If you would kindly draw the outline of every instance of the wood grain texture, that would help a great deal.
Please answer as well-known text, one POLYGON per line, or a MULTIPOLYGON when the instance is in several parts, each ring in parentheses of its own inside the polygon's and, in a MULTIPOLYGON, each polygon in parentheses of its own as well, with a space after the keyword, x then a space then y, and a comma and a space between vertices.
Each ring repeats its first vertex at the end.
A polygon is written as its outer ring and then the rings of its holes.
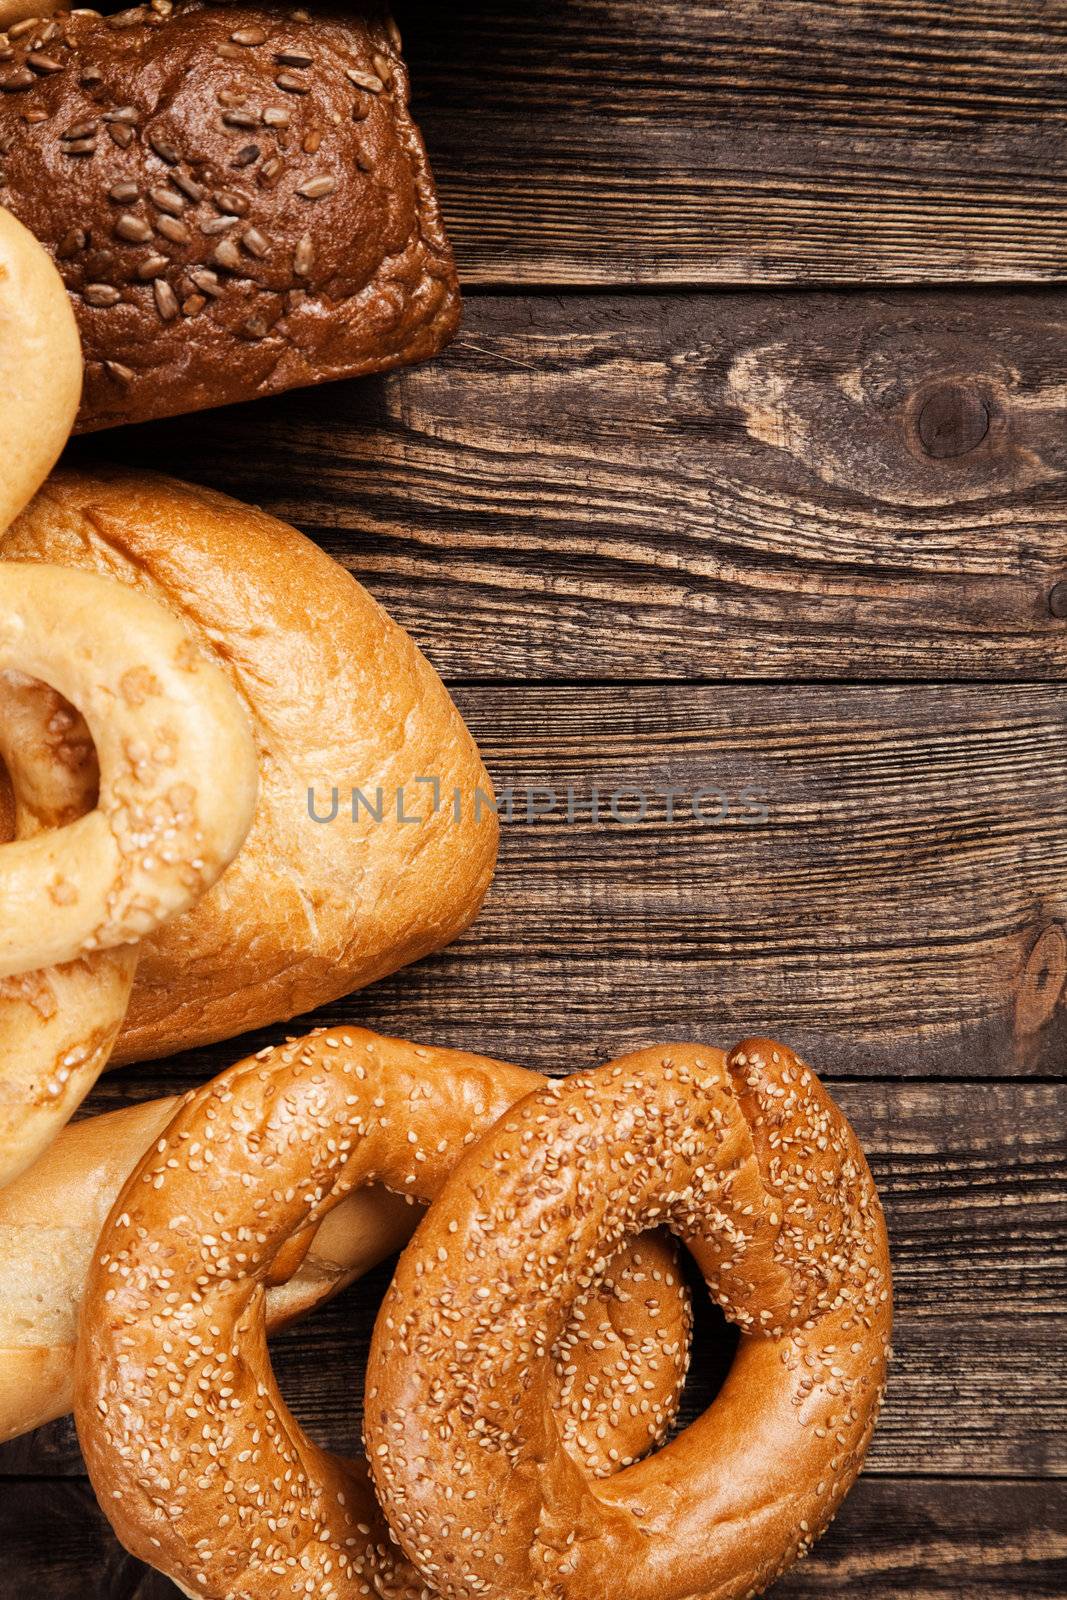
POLYGON ((808 0, 753 0, 649 6, 642 0, 468 0, 445 8, 429 0, 398 0, 416 101, 463 275, 470 282, 558 284, 914 282, 1062 278, 1067 268, 1067 10, 1060 0, 808 0))
MULTIPOLYGON (((1021 1596, 1061 1597, 1065 1543, 1056 1486, 1047 1484, 944 1482, 906 1483, 861 1478, 835 1523, 810 1558, 771 1591, 776 1600, 826 1600, 826 1596, 854 1597, 859 1590, 870 1600, 1015 1600, 1021 1596)), ((126 1555, 111 1535, 86 1485, 77 1481, 6 1485, 0 1505, 0 1546, 5 1556, 0 1572, 0 1600, 72 1600, 180 1600, 179 1590, 126 1555)))
POLYGON ((183 419, 81 446, 79 459, 109 455, 209 481, 303 526, 362 578, 451 678, 1035 678, 1067 676, 1067 617, 1054 615, 1051 594, 1067 575, 1067 431, 1064 427, 1067 298, 1058 295, 896 294, 471 299, 457 344, 441 361, 385 379, 330 387, 224 412, 211 419, 211 452, 203 451, 203 418, 183 419))
MULTIPOLYGON (((1067 1192, 1067 1157, 1059 1134, 1067 1114, 1067 1087, 1060 1085, 917 1084, 852 1081, 835 1086, 835 1095, 857 1128, 886 1206, 893 1256, 897 1308, 893 1366, 887 1402, 870 1457, 870 1472, 1029 1477, 1067 1475, 1067 1382, 1057 1352, 1063 1345, 1058 1313, 1067 1291, 1067 1258, 1059 1225, 1067 1192)), ((274 1340, 276 1369, 291 1405, 319 1442, 348 1454, 360 1449, 362 1374, 377 1304, 389 1278, 383 1267, 311 1319, 274 1340)), ((82 1471, 72 1425, 67 1420, 0 1449, 0 1474, 51 1475, 82 1471)), ((694 1366, 685 1399, 686 1421, 708 1405, 730 1355, 724 1330, 706 1311, 698 1325, 694 1366)), ((159 1067, 115 1075, 93 1098, 95 1107, 111 1105, 136 1083, 136 1098, 156 1091, 165 1073, 159 1067)))
MULTIPOLYGON (((499 790, 514 793, 496 880, 474 930, 445 952, 318 1012, 320 1021, 351 1021, 517 1060, 542 1070, 567 1071, 658 1040, 715 1039, 765 1032, 786 1039, 828 1077, 988 1078, 1061 1075, 1067 1055, 1067 844, 1063 824, 1067 776, 1067 687, 768 687, 752 686, 465 688, 456 695, 499 790), (638 788, 649 796, 646 821, 613 820, 611 795, 638 788), (574 786, 574 821, 567 819, 567 788, 574 786), (590 816, 594 789, 600 792, 599 821, 590 816), (667 788, 677 790, 668 823, 667 788), (546 785, 558 798, 550 813, 546 785)), ((233 1055, 226 1046, 184 1058, 203 1077, 233 1055)), ((619 795, 618 816, 636 819, 638 799, 619 795)), ((344 827, 349 797, 340 798, 336 827, 344 827)), ((328 806, 325 775, 316 804, 328 806)))

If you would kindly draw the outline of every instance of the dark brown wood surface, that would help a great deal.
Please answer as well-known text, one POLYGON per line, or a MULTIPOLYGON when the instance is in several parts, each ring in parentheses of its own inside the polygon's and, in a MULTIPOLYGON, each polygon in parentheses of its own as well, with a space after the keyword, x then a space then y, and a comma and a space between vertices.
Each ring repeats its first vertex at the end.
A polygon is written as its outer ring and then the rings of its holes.
MULTIPOLYGON (((514 793, 497 879, 476 928, 447 952, 321 1013, 563 1072, 652 1040, 782 1034, 829 1078, 869 1151, 890 1221, 898 1307, 892 1386, 868 1468, 827 1538, 775 1594, 1018 1600, 1067 1594, 1064 1439, 1067 1019, 1067 335, 1067 208, 1067 5, 1036 0, 728 0, 551 0, 534 8, 511 0, 397 0, 421 116, 468 291, 465 325, 452 351, 426 368, 84 442, 75 455, 142 462, 227 489, 293 520, 350 567, 416 636, 451 684, 500 790, 514 793), (714 789, 731 801, 724 821, 696 820, 693 795, 714 789)), ((0 1450, 0 1600, 168 1600, 177 1592, 121 1553, 92 1501, 69 1420, 0 1450)), ((387 1268, 275 1342, 284 1390, 316 1439, 339 1450, 358 1447, 361 1365, 387 1268)), ((108 1076, 89 1103, 97 1111, 194 1083, 280 1030, 108 1076)), ((727 1331, 702 1309, 685 1416, 706 1403, 730 1355, 727 1331)))
POLYGON ((138 430, 87 447, 206 479, 299 523, 359 573, 451 678, 1061 678, 1067 669, 1067 617, 1054 615, 1053 591, 1067 578, 1067 312, 1062 294, 895 293, 872 295, 816 294, 469 298, 464 329, 442 361, 383 379, 293 395, 221 414, 204 457, 202 419, 138 430))
MULTIPOLYGON (((925 1480, 921 1485, 869 1478, 859 1482, 830 1531, 811 1557, 773 1590, 777 1600, 826 1600, 827 1595, 854 1598, 860 1592, 871 1600, 1011 1600, 1016 1596, 1062 1598, 1063 1539, 1061 1493, 1055 1485, 989 1481, 925 1480)), ((178 1600, 180 1591, 124 1554, 111 1537, 89 1489, 82 1483, 52 1481, 8 1487, 0 1511, 5 1572, 18 1571, 21 1587, 0 1590, 12 1600, 54 1595, 67 1600, 178 1600)))
POLYGON ((415 79, 417 102, 462 267, 469 281, 485 284, 608 285, 803 282, 878 283, 1056 279, 1067 271, 1067 83, 1062 69, 1067 43, 1067 7, 1058 0, 679 0, 663 5, 630 0, 459 0, 402 0, 396 5, 415 79))

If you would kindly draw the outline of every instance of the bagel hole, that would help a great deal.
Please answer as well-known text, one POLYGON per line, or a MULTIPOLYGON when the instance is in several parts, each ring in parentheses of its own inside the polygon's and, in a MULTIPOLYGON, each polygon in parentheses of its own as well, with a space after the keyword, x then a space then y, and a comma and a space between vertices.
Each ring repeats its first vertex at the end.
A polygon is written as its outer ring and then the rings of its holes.
POLYGON ((682 1276, 691 1294, 693 1313, 693 1328, 691 1361, 676 1420, 671 1432, 672 1438, 694 1421, 710 1406, 723 1386, 736 1354, 740 1337, 738 1328, 727 1320, 720 1307, 713 1302, 699 1269, 687 1250, 679 1248, 679 1265, 682 1276))
POLYGON ((393 1256, 367 1273, 333 1299, 270 1338, 270 1349, 276 1380, 289 1409, 310 1438, 323 1448, 346 1457, 362 1456, 363 1391, 371 1337, 378 1309, 394 1273, 397 1256, 393 1256))
MULTIPOLYGON (((271 1338, 271 1355, 279 1387, 294 1417, 317 1445, 346 1456, 361 1455, 365 1371, 377 1312, 395 1270, 396 1255, 382 1263, 329 1302, 271 1338)), ((691 1360, 671 1438, 696 1419, 713 1402, 728 1374, 738 1345, 739 1333, 711 1299, 699 1270, 686 1250, 679 1249, 679 1268, 692 1297, 693 1331, 691 1360)))

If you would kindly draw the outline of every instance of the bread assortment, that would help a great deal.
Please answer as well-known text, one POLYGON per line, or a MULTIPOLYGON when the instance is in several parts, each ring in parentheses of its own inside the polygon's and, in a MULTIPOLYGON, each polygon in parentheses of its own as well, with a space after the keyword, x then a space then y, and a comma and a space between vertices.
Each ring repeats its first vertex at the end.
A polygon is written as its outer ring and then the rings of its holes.
POLYGON ((394 27, 385 11, 160 0, 108 15, 0 1, 0 617, 0 1441, 73 1410, 86 1466, 104 1512, 127 1549, 203 1600, 356 1600, 740 1600, 769 1586, 824 1530, 860 1470, 884 1391, 893 1305, 885 1221, 856 1135, 811 1069, 775 1041, 659 1046, 557 1082, 487 1058, 333 1026, 264 1047, 189 1093, 66 1124, 104 1067, 231 1039, 311 1011, 449 944, 474 920, 493 875, 499 837, 492 785, 458 710, 420 650, 344 569, 291 527, 224 496, 142 471, 54 466, 69 433, 197 410, 432 356, 457 327, 459 296, 394 27), (331 1455, 306 1436, 277 1389, 266 1338, 400 1250, 375 1327, 364 1393, 365 1462, 331 1455), (682 1243, 741 1341, 724 1386, 703 1416, 672 1438, 688 1363, 692 1319, 675 1243, 682 1243))
POLYGON ((477 749, 440 679, 414 644, 341 566, 289 526, 224 496, 143 472, 60 470, 0 540, 0 562, 43 562, 113 576, 174 614, 194 647, 224 672, 251 722, 259 766, 259 798, 247 842, 223 880, 190 911, 144 941, 127 1018, 113 1055, 116 1063, 167 1054, 289 1018, 349 993, 449 943, 473 921, 492 877, 499 837, 490 781, 477 749), (328 815, 336 789, 339 813, 330 824, 313 819, 328 815))
MULTIPOLYGON (((364 1184, 336 1194, 334 1209, 324 1211, 283 1264, 287 1277, 272 1271, 261 1282, 268 1331, 307 1313, 406 1243, 431 1197, 465 1148, 512 1104, 545 1082, 538 1074, 491 1059, 347 1029, 289 1041, 284 1050, 246 1062, 204 1090, 202 1104, 214 1108, 236 1080, 250 1075, 279 1084, 292 1071, 296 1080, 343 1061, 334 1086, 346 1091, 335 1113, 351 1120, 346 1083, 370 1084, 405 1148, 392 1152, 393 1165, 404 1167, 398 1194, 385 1187, 386 1172, 363 1173, 364 1184), (406 1132, 422 1129, 428 1146, 416 1160, 406 1132)), ((85 1120, 66 1128, 29 1172, 0 1192, 0 1440, 12 1438, 72 1409, 77 1319, 94 1250, 121 1192, 154 1149, 154 1165, 169 1162, 173 1120, 184 1102, 169 1097, 85 1120)), ((593 1322, 585 1315, 586 1344, 594 1337, 604 1346, 594 1364, 603 1376, 630 1351, 641 1357, 654 1392, 605 1415, 603 1401, 622 1397, 605 1382, 588 1388, 588 1349, 579 1374, 555 1374, 577 1444, 592 1471, 603 1471, 612 1448, 628 1456, 660 1434, 673 1414, 688 1355, 688 1296, 676 1275, 672 1255, 658 1239, 641 1246, 649 1292, 607 1301, 611 1314, 593 1322), (583 1418, 582 1407, 592 1398, 598 1407, 583 1418)), ((617 1268, 612 1281, 621 1289, 620 1271, 641 1269, 633 1255, 617 1268)), ((227 1133, 231 1144, 255 1131, 242 1125, 227 1133)), ((156 1215, 169 1215, 169 1201, 156 1201, 156 1215)), ((217 1163, 223 1141, 214 1134, 217 1163)), ((191 1141, 179 1138, 182 1155, 191 1141)))
POLYGON ((446 345, 459 323, 459 289, 421 137, 408 109, 408 80, 395 27, 380 6, 318 8, 314 16, 283 5, 165 0, 107 15, 80 10, 9 26, 0 58, 0 201, 47 246, 71 295, 85 352, 85 385, 77 427, 86 430, 211 407, 425 359, 446 345))
POLYGON ((151 598, 114 580, 63 566, 9 562, 0 564, 0 676, 16 672, 31 697, 46 682, 35 739, 21 738, 8 764, 18 815, 27 809, 33 824, 0 848, 0 1036, 4 1065, 0 1119, 0 1186, 24 1169, 67 1119, 106 1064, 128 1004, 141 940, 199 901, 233 859, 248 833, 256 800, 257 762, 245 709, 222 672, 195 647, 184 628, 151 598), (62 788, 69 773, 80 777, 79 815, 59 814, 60 827, 41 826, 41 806, 20 807, 26 768, 33 783, 62 788), (95 755, 86 772, 84 742, 71 747, 68 718, 56 720, 55 693, 79 708, 95 755))

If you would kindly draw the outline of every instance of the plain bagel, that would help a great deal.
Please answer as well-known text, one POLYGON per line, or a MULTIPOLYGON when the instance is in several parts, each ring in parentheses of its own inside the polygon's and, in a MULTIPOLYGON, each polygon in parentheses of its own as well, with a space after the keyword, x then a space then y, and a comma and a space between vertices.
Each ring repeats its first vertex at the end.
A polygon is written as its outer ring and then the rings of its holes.
POLYGON ((294 529, 233 499, 161 477, 133 472, 60 470, 0 541, 3 560, 43 561, 115 576, 177 615, 194 645, 222 669, 247 709, 259 755, 260 789, 255 819, 241 853, 221 882, 192 909, 144 941, 128 1017, 112 1059, 118 1063, 205 1044, 309 1011, 448 944, 474 920, 493 873, 498 834, 491 784, 472 739, 439 678, 411 640, 342 567, 294 529), (380 821, 364 806, 353 820, 351 794, 357 788, 374 802, 381 790, 380 821), (314 821, 312 815, 326 816, 334 789, 340 803, 333 823, 314 821), (437 778, 444 801, 435 808, 432 788, 417 778, 437 778))

